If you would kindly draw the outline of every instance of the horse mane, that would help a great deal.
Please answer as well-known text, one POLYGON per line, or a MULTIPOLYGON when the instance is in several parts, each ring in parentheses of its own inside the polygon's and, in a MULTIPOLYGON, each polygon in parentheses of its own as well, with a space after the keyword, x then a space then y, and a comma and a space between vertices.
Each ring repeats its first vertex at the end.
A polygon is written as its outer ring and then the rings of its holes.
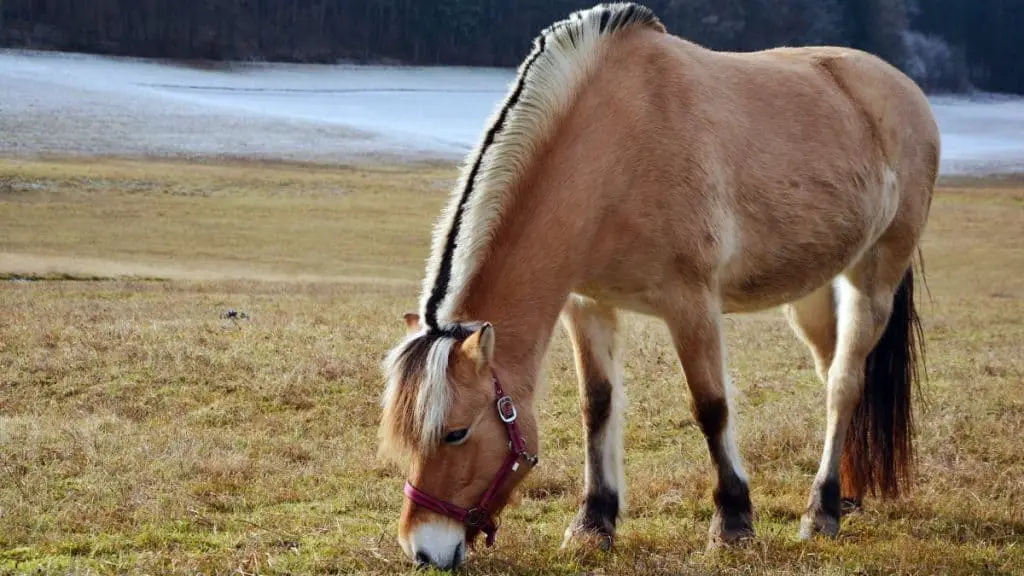
POLYGON ((382 400, 384 411, 380 433, 383 451, 398 456, 407 455, 415 449, 428 452, 440 439, 451 396, 447 379, 448 358, 456 343, 469 336, 474 330, 452 318, 456 308, 484 258, 516 186, 531 164, 537 151, 547 142, 584 83, 598 65, 607 39, 620 31, 642 27, 665 32, 664 26, 651 10, 638 4, 623 2, 597 5, 574 13, 543 30, 535 39, 530 53, 519 67, 517 75, 500 107, 493 114, 480 142, 468 156, 447 204, 434 227, 431 252, 427 263, 419 309, 424 329, 409 336, 391 352, 384 364, 387 384, 382 400))
POLYGON ((503 102, 490 119, 487 130, 466 164, 434 231, 431 255, 428 260, 421 301, 421 316, 428 326, 436 329, 448 322, 466 286, 482 260, 517 182, 527 170, 535 153, 551 135, 556 125, 575 97, 584 80, 599 62, 604 39, 615 32, 641 25, 664 30, 654 14, 647 8, 631 3, 601 4, 575 13, 543 30, 535 39, 532 51, 519 67, 517 77, 503 102))

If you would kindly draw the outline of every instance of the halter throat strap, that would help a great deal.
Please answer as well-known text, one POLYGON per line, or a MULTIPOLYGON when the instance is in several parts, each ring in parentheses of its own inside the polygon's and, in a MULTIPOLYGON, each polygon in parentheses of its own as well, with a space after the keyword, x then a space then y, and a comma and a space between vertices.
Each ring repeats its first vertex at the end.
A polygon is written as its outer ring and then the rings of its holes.
POLYGON ((493 545, 498 527, 490 510, 489 504, 510 475, 518 470, 520 458, 526 461, 531 467, 537 465, 538 457, 528 453, 526 439, 520 434, 517 424, 518 416, 514 401, 502 390, 498 377, 492 368, 491 375, 496 397, 496 406, 499 417, 505 426, 509 437, 509 450, 495 478, 477 505, 469 509, 463 508, 436 498, 418 489, 407 481, 404 488, 404 495, 417 505, 457 521, 486 535, 485 543, 489 547, 493 545))

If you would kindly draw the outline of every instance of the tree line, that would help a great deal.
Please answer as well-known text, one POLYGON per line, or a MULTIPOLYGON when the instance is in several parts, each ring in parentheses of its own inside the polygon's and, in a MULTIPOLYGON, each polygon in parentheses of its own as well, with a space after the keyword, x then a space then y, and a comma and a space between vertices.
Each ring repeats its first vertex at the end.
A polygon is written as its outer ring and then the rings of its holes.
MULTIPOLYGON (((594 5, 598 0, 0 0, 0 45, 157 58, 305 62, 386 62, 434 65, 516 66, 526 54, 531 41, 542 28, 576 10, 594 5)), ((657 13, 669 31, 715 49, 754 50, 783 45, 831 44, 851 46, 872 52, 898 65, 929 90, 963 90, 971 87, 983 90, 1024 93, 1024 43, 1018 33, 1024 29, 1024 0, 640 0, 657 13)))

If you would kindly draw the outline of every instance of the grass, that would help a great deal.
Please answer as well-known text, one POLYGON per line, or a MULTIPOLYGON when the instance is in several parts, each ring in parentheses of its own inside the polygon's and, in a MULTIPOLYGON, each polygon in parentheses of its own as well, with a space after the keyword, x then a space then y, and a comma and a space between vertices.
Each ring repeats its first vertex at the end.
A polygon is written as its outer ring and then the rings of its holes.
MULTIPOLYGON (((412 572, 395 539, 403 476, 375 459, 381 357, 404 331, 401 313, 414 307, 429 231, 455 171, 442 167, 360 169, 305 166, 54 160, 0 161, 0 335, 0 573, 314 574, 412 572), (236 323, 220 318, 228 307, 250 316, 236 323)), ((864 511, 846 518, 840 540, 799 543, 795 533, 821 448, 824 390, 814 377, 810 358, 776 312, 729 318, 730 373, 741 390, 739 444, 751 473, 758 539, 739 549, 705 551, 712 475, 704 443, 688 409, 688 392, 663 326, 640 316, 627 317, 629 407, 627 433, 628 512, 614 552, 560 552, 557 545, 581 497, 583 456, 573 368, 567 338, 558 331, 545 368, 549 391, 541 408, 542 463, 527 481, 521 507, 506 511, 497 546, 472 555, 466 573, 580 574, 774 573, 779 574, 1020 574, 1024 569, 1024 234, 1024 184, 1011 182, 954 181, 939 192, 924 247, 931 299, 921 294, 929 365, 927 408, 919 413, 920 477, 913 495, 901 502, 869 501, 864 511)))
POLYGON ((334 280, 357 279, 417 281, 423 231, 415 225, 436 209, 452 173, 439 169, 386 168, 339 171, 317 166, 288 166, 240 163, 219 165, 108 160, 67 162, 5 162, 0 165, 0 222, 4 222, 3 250, 8 253, 4 267, 24 272, 33 266, 92 275, 123 275, 135 272, 172 278, 253 278, 275 280, 334 280))

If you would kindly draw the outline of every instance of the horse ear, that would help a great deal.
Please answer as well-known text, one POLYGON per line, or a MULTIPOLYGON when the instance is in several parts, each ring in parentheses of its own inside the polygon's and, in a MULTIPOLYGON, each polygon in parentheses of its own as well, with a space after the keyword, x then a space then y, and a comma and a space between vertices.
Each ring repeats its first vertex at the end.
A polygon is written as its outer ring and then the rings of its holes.
POLYGON ((409 331, 414 331, 418 329, 419 325, 420 318, 418 314, 411 312, 407 312, 409 313, 405 313, 403 317, 409 331))
POLYGON ((461 348, 467 355, 475 361, 477 370, 482 371, 491 365, 493 358, 495 338, 495 331, 492 324, 486 322, 482 327, 471 335, 462 343, 461 348))

